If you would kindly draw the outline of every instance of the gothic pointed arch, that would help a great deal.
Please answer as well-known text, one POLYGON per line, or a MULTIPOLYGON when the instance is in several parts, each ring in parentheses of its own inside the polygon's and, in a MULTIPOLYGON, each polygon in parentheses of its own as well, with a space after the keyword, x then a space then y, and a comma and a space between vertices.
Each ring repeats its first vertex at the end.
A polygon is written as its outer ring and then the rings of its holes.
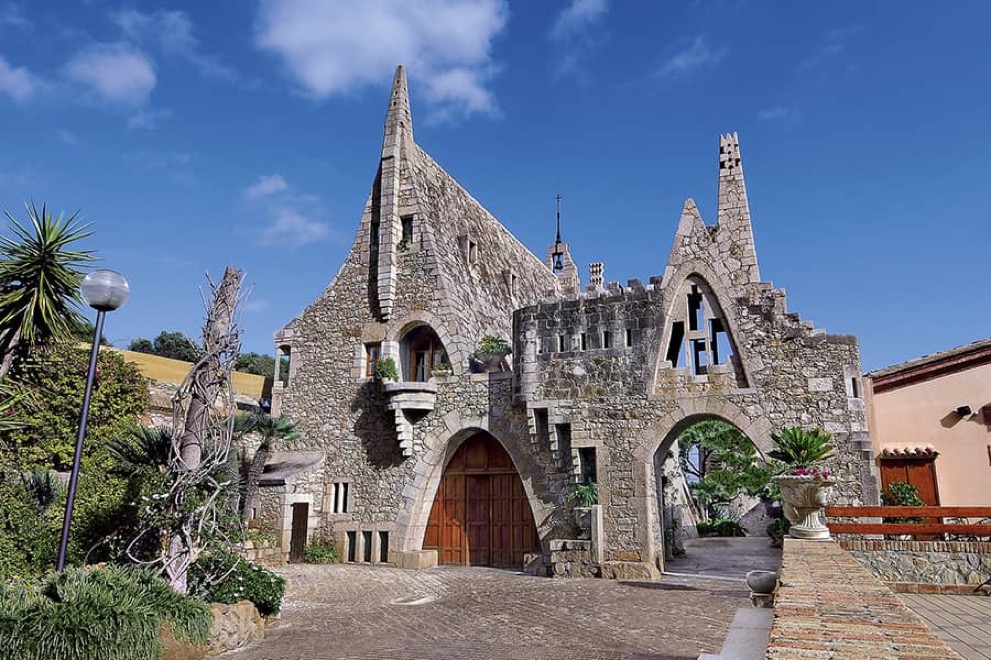
POLYGON ((677 370, 697 382, 721 383, 733 388, 745 388, 750 385, 731 325, 710 282, 697 272, 693 272, 684 279, 671 298, 662 335, 663 341, 658 367, 658 372, 677 370))

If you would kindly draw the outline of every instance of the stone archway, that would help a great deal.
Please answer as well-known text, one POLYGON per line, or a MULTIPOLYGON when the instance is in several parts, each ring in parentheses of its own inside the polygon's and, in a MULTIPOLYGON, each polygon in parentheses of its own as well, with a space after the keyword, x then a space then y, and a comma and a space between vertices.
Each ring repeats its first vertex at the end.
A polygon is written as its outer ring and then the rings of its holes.
POLYGON ((708 397, 689 397, 682 400, 676 410, 666 415, 653 426, 652 430, 641 437, 633 452, 634 494, 639 503, 638 522, 636 529, 636 538, 644 562, 663 570, 663 520, 658 505, 657 480, 655 469, 655 456, 666 454, 680 435, 695 423, 709 419, 722 420, 736 427, 764 454, 770 449, 771 422, 763 418, 752 420, 741 409, 724 398, 708 397))
POLYGON ((445 469, 461 446, 476 434, 483 433, 496 440, 509 456, 522 487, 537 530, 537 544, 542 545, 549 538, 553 537, 553 530, 560 524, 559 513, 554 501, 536 494, 549 492, 546 474, 537 463, 524 438, 490 429, 486 417, 461 417, 453 412, 445 416, 443 426, 428 434, 423 441, 426 451, 418 455, 413 481, 403 488, 403 506, 396 520, 396 550, 414 556, 422 550, 431 511, 442 482, 445 469))

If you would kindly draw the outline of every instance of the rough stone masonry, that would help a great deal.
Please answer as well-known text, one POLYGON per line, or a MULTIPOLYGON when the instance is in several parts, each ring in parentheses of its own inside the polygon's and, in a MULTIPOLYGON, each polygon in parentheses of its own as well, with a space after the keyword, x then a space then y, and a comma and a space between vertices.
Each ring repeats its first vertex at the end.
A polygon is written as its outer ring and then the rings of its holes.
MULTIPOLYGON (((859 350, 855 336, 826 334, 787 310, 785 293, 760 278, 738 139, 735 133, 719 137, 719 192, 717 224, 705 225, 692 199, 686 200, 663 275, 641 282, 603 284, 603 265, 592 264, 591 284, 581 292, 567 243, 554 242, 541 262, 415 142, 405 72, 400 66, 393 82, 379 167, 350 252, 324 294, 275 335, 278 352, 290 359, 289 379, 273 388, 273 412, 297 421, 303 440, 293 451, 317 458, 266 482, 261 510, 281 531, 285 553, 293 542, 294 515, 297 538, 334 537, 346 559, 424 567, 438 561, 494 563, 502 545, 548 554, 553 540, 578 538, 569 494, 577 480, 595 479, 602 508, 601 562, 613 566, 606 574, 654 573, 663 563, 664 497, 658 474, 678 434, 696 421, 718 417, 739 427, 761 451, 769 450, 771 431, 784 426, 821 427, 833 434, 838 451, 829 468, 838 477, 837 498, 843 504, 875 503, 877 491, 859 379, 859 350), (481 434, 506 450, 513 466, 467 468, 466 476, 447 478, 445 468, 463 442, 481 434), (485 334, 511 341, 511 360, 486 369, 473 355, 485 334), (401 375, 396 383, 379 383, 372 376, 375 362, 392 357, 401 375)), ((280 455, 275 462, 292 463, 292 456, 280 455)))

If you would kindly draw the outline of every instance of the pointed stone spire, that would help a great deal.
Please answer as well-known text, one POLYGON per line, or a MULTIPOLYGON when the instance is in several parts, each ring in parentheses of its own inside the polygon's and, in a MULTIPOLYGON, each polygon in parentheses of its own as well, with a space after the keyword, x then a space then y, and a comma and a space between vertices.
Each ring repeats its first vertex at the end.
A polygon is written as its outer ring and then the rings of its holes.
POLYGON ((396 293, 396 246, 400 235, 399 197, 401 170, 403 163, 404 146, 413 139, 409 97, 405 68, 399 64, 395 72, 385 125, 379 175, 379 193, 377 216, 373 231, 378 231, 378 247, 376 283, 379 315, 382 320, 390 320, 396 293))
POLYGON ((759 282, 760 278, 742 164, 738 135, 732 133, 720 136, 719 145, 719 171, 717 224, 718 228, 718 241, 732 254, 731 277, 735 283, 759 282))
POLYGON ((676 233, 676 237, 688 237, 695 233, 702 233, 705 229, 704 223, 701 217, 696 204, 693 198, 687 198, 684 204, 682 213, 676 233))
POLYGON ((389 106, 386 117, 383 146, 383 158, 393 154, 393 150, 399 147, 403 132, 411 141, 413 137, 413 131, 408 89, 405 67, 399 64, 396 69, 393 82, 389 106))

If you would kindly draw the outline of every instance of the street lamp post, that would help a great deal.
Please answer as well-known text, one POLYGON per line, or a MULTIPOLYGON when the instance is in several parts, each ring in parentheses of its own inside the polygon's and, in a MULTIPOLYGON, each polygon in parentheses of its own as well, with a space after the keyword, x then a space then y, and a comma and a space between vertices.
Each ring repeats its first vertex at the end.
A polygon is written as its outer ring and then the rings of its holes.
POLYGON ((81 283, 81 295, 89 306, 97 310, 97 315, 87 377, 71 474, 68 488, 65 512, 56 568, 58 572, 64 571, 69 533, 87 422, 88 412, 97 364, 99 345, 106 312, 116 310, 127 301, 129 294, 129 287, 125 278, 115 271, 100 269, 87 274, 81 283))

